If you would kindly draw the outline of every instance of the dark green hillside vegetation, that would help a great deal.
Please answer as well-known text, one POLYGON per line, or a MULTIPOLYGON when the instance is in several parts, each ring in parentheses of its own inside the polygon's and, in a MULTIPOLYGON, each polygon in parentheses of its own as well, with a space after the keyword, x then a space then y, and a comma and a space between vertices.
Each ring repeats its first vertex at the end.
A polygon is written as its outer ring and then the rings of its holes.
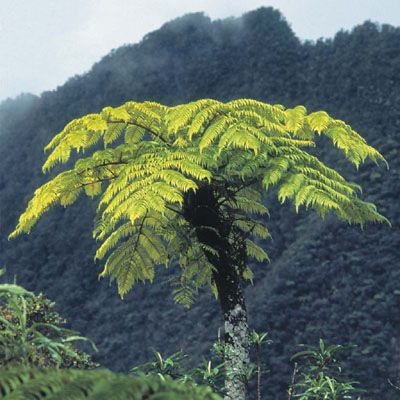
MULTIPOLYGON (((267 223, 274 239, 266 243, 271 263, 257 269, 254 287, 248 287, 250 324, 256 328, 269 331, 274 343, 269 347, 268 372, 264 378, 266 396, 284 398, 291 373, 289 359, 299 343, 314 343, 322 336, 328 343, 357 344, 348 360, 347 369, 367 392, 366 399, 394 399, 397 395, 387 382, 388 377, 395 382, 399 372, 399 280, 400 237, 398 229, 400 214, 398 206, 400 97, 400 30, 388 26, 378 27, 368 22, 349 33, 339 33, 335 39, 314 44, 300 44, 279 13, 268 8, 246 14, 243 18, 212 22, 200 14, 191 15, 172 22, 147 36, 140 44, 115 50, 94 66, 88 75, 73 78, 55 92, 47 92, 20 111, 20 99, 2 104, 0 115, 0 208, 1 238, 0 265, 8 265, 10 274, 17 274, 19 282, 31 290, 41 290, 57 302, 63 315, 73 321, 73 328, 92 338, 100 349, 98 360, 107 367, 122 371, 148 358, 146 348, 152 345, 161 351, 173 352, 180 348, 200 357, 214 339, 221 322, 217 304, 205 293, 188 313, 174 305, 166 282, 169 271, 152 286, 138 286, 123 302, 106 283, 98 284, 97 275, 100 270, 91 263, 96 248, 87 228, 94 221, 87 200, 81 199, 74 208, 57 210, 46 216, 28 238, 24 237, 12 242, 5 241, 34 188, 44 182, 40 169, 44 160, 43 147, 69 120, 89 112, 97 112, 107 104, 116 105, 131 99, 139 101, 146 99, 172 104, 208 97, 224 100, 240 97, 250 97, 273 103, 290 105, 305 104, 310 111, 325 109, 333 116, 347 121, 384 155, 391 167, 388 172, 368 164, 359 169, 356 181, 364 187, 364 198, 377 204, 379 209, 392 223, 391 229, 386 226, 367 226, 362 234, 358 228, 346 227, 329 218, 323 223, 313 215, 297 214, 288 206, 280 208, 266 198, 272 217, 267 223)), ((340 169, 348 178, 353 179, 353 170, 339 161, 335 153, 322 151, 321 155, 328 164, 340 169)))

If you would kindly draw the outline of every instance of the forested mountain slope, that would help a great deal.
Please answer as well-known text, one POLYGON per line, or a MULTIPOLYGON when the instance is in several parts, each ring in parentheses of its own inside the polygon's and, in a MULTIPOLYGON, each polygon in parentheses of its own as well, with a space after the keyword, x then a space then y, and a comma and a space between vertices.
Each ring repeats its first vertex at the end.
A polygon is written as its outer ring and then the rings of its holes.
POLYGON ((338 162, 335 153, 324 154, 326 161, 363 185, 365 198, 376 203, 381 211, 391 220, 392 226, 367 226, 364 230, 344 225, 332 218, 320 222, 315 215, 296 215, 292 207, 277 205, 275 199, 266 199, 272 215, 267 222, 274 238, 266 243, 272 263, 259 266, 254 286, 248 288, 250 323, 255 328, 269 331, 274 342, 269 348, 265 389, 270 398, 284 398, 291 372, 289 358, 298 343, 315 343, 320 336, 332 343, 357 344, 348 362, 351 374, 368 392, 367 399, 395 399, 397 395, 388 385, 387 378, 396 379, 400 372, 400 237, 399 233, 400 67, 400 29, 366 23, 347 33, 341 32, 332 40, 301 44, 278 11, 263 8, 236 19, 212 21, 201 14, 192 14, 173 21, 146 36, 140 44, 121 47, 107 55, 86 74, 72 78, 64 85, 39 97, 26 95, 0 105, 0 265, 6 265, 9 273, 30 290, 43 291, 58 304, 59 310, 71 320, 73 328, 92 338, 100 349, 98 361, 116 370, 126 369, 149 358, 148 346, 153 346, 161 351, 172 352, 182 348, 200 358, 216 337, 220 323, 218 305, 208 293, 202 293, 194 307, 188 312, 173 304, 168 283, 172 270, 167 271, 155 285, 138 286, 126 299, 120 300, 114 287, 97 278, 100 267, 92 263, 95 245, 90 235, 95 206, 85 198, 73 207, 50 212, 29 235, 10 242, 6 239, 35 188, 46 178, 41 174, 44 144, 72 118, 129 100, 151 100, 172 104, 208 97, 224 100, 240 97, 249 97, 286 105, 305 104, 310 110, 325 109, 338 118, 346 120, 388 159, 390 171, 367 164, 357 172, 347 165, 338 162))

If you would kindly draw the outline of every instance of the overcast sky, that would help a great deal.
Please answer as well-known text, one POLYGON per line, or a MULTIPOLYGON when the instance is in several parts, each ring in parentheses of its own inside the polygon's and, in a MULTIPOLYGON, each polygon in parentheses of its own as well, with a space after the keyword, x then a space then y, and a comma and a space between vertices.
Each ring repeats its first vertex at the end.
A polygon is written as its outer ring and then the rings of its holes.
POLYGON ((93 64, 112 49, 128 43, 136 43, 147 33, 158 28, 165 22, 189 12, 203 11, 213 19, 240 15, 244 12, 263 6, 272 6, 281 10, 297 35, 302 39, 316 39, 322 37, 331 37, 342 28, 348 29, 367 20, 400 26, 400 0, 217 0, 0 0, 0 101, 8 97, 13 97, 22 92, 30 92, 39 95, 42 91, 53 89, 67 80, 71 76, 88 71, 93 64))

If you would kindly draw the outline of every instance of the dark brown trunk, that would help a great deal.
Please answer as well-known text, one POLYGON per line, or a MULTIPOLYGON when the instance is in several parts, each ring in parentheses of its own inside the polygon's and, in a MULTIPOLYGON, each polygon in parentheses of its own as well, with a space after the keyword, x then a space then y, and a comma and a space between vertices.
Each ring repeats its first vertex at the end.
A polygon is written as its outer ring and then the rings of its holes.
POLYGON ((226 347, 225 354, 225 367, 226 375, 225 380, 226 400, 241 400, 247 399, 247 371, 249 364, 249 343, 247 313, 245 301, 240 283, 239 278, 233 266, 222 266, 214 274, 214 278, 218 291, 219 298, 224 319, 225 343, 226 347))
POLYGON ((196 230, 196 234, 199 241, 213 248, 218 254, 206 253, 208 260, 215 268, 213 279, 217 288, 224 320, 225 340, 225 378, 226 400, 247 400, 247 383, 246 374, 249 363, 249 339, 246 307, 239 274, 246 262, 245 240, 240 237, 240 232, 236 232, 237 240, 234 245, 229 243, 229 235, 233 233, 231 221, 221 214, 215 195, 211 186, 206 186, 194 192, 189 192, 185 199, 184 214, 186 219, 196 230))
POLYGON ((261 400, 261 349, 259 343, 257 346, 257 400, 261 400))

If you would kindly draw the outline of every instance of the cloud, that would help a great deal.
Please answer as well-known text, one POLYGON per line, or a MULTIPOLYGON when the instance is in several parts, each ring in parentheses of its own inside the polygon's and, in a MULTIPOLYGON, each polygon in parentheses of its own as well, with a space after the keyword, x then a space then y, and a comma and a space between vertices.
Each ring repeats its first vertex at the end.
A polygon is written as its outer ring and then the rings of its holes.
POLYGON ((163 23, 189 12, 203 11, 213 19, 240 15, 244 12, 264 6, 272 6, 281 10, 297 35, 301 38, 315 39, 322 36, 330 37, 341 28, 347 29, 368 19, 400 25, 400 0, 394 0, 269 0, 140 0, 37 0, 33 1, 21 0, 0 0, 0 101, 7 96, 14 96, 23 91, 29 91, 37 94, 44 90, 53 89, 73 75, 87 71, 92 65, 111 50, 124 44, 138 42, 147 33, 160 27, 163 23))

